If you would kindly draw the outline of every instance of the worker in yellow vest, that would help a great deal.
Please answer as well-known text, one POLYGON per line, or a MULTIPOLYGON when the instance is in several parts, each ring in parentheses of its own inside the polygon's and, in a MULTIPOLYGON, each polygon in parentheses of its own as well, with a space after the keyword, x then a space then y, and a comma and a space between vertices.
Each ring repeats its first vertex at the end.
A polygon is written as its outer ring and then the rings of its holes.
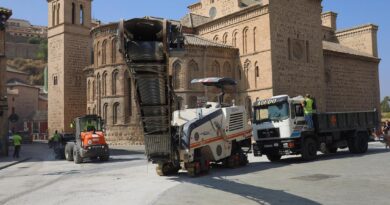
POLYGON ((307 124, 309 130, 314 128, 313 117, 313 109, 314 101, 309 94, 306 94, 305 99, 302 103, 302 105, 304 109, 305 120, 307 124))
POLYGON ((20 150, 21 148, 22 138, 19 134, 15 133, 14 132, 13 137, 14 151, 13 158, 19 158, 20 150))

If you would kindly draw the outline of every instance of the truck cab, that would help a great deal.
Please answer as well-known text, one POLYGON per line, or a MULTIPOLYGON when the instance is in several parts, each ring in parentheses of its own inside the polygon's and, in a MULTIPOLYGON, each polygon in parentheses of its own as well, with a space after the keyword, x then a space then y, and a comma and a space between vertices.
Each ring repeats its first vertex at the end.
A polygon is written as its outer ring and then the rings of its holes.
POLYGON ((303 109, 302 105, 303 97, 290 98, 285 95, 280 96, 276 96, 272 98, 265 100, 255 102, 254 107, 254 114, 253 125, 254 131, 253 135, 256 141, 259 140, 286 139, 293 138, 299 135, 299 131, 301 131, 307 127, 305 122, 303 109))
POLYGON ((301 96, 292 98, 286 95, 282 95, 255 102, 254 105, 254 113, 252 126, 254 140, 253 147, 254 155, 259 156, 266 155, 270 161, 279 161, 283 155, 302 155, 303 160, 312 160, 316 158, 318 150, 324 153, 335 153, 340 148, 344 148, 348 147, 351 153, 361 154, 366 152, 368 147, 368 139, 371 132, 377 126, 378 118, 377 110, 352 112, 331 112, 321 113, 313 112, 313 128, 309 128, 305 119, 303 105, 305 98, 301 96))

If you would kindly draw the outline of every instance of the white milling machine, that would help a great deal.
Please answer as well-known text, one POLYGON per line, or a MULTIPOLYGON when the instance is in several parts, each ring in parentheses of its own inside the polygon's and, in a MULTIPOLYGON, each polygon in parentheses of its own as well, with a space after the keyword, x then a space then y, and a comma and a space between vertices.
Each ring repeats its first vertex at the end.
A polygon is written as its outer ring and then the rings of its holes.
POLYGON ((181 169, 187 170, 189 175, 194 176, 209 170, 210 164, 221 163, 229 168, 248 164, 247 155, 251 147, 251 135, 252 129, 248 122, 244 106, 231 106, 223 103, 224 91, 224 85, 236 85, 235 80, 228 78, 210 78, 193 80, 192 83, 201 83, 206 86, 212 86, 220 88, 222 92, 219 96, 218 102, 208 102, 202 107, 192 109, 178 110, 173 112, 177 99, 172 88, 172 80, 169 75, 168 66, 169 55, 172 50, 184 50, 184 39, 180 30, 180 26, 166 20, 145 18, 121 21, 119 34, 120 42, 120 48, 132 77, 137 92, 136 99, 140 112, 144 133, 146 155, 150 161, 158 164, 157 171, 158 175, 168 175, 175 174, 181 169))

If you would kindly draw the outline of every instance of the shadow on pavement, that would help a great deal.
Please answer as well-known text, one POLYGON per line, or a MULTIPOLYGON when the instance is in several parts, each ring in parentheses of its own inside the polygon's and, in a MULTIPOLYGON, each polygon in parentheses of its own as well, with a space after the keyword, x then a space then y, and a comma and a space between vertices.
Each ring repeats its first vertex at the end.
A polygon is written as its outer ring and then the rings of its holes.
MULTIPOLYGON (((229 171, 230 173, 223 172, 219 174, 217 173, 197 178, 190 178, 185 175, 180 176, 176 178, 171 178, 171 180, 188 183, 201 186, 208 188, 230 193, 244 198, 252 201, 259 204, 303 204, 316 205, 320 203, 298 196, 288 193, 282 190, 275 190, 242 183, 238 181, 228 180, 224 178, 221 174, 235 175, 239 173, 242 174, 243 169, 237 169, 229 171)), ((158 201, 164 201, 164 195, 158 201)), ((255 167, 250 165, 249 170, 251 170, 255 167)), ((168 192, 166 195, 170 195, 168 192)), ((196 195, 198 193, 193 193, 196 195)), ((245 170, 248 172, 248 169, 245 170)), ((222 170, 218 170, 219 172, 222 170)))

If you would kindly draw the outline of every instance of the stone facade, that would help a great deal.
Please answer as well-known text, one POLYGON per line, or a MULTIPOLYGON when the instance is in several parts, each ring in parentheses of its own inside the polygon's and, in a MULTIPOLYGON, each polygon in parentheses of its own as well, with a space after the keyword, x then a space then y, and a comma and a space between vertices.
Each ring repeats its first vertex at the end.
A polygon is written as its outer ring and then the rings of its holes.
MULTIPOLYGON (((282 94, 293 96, 311 93, 317 100, 318 110, 323 112, 379 109, 379 89, 377 41, 376 35, 378 27, 374 25, 367 25, 337 32, 337 14, 332 12, 322 13, 321 0, 202 0, 188 7, 190 11, 180 22, 183 27, 185 42, 185 50, 170 53, 169 66, 175 91, 181 100, 181 108, 194 107, 197 98, 206 96, 209 101, 216 101, 216 90, 206 90, 199 86, 190 84, 191 80, 196 78, 226 76, 234 78, 238 83, 238 87, 229 91, 226 102, 233 100, 239 105, 245 105, 249 113, 254 101, 282 94)), ((117 23, 96 26, 91 32, 94 62, 85 69, 88 94, 87 112, 101 114, 107 121, 107 134, 111 142, 124 141, 128 140, 138 144, 143 139, 139 126, 139 117, 134 99, 135 95, 124 63, 115 46, 117 29, 117 23)))
POLYGON ((79 0, 75 1, 59 0, 48 0, 49 15, 48 42, 48 97, 49 103, 48 108, 49 134, 51 134, 56 130, 63 132, 71 132, 70 124, 74 118, 85 114, 86 98, 86 84, 84 78, 83 69, 90 64, 91 52, 91 40, 89 34, 91 27, 91 0, 79 0))

